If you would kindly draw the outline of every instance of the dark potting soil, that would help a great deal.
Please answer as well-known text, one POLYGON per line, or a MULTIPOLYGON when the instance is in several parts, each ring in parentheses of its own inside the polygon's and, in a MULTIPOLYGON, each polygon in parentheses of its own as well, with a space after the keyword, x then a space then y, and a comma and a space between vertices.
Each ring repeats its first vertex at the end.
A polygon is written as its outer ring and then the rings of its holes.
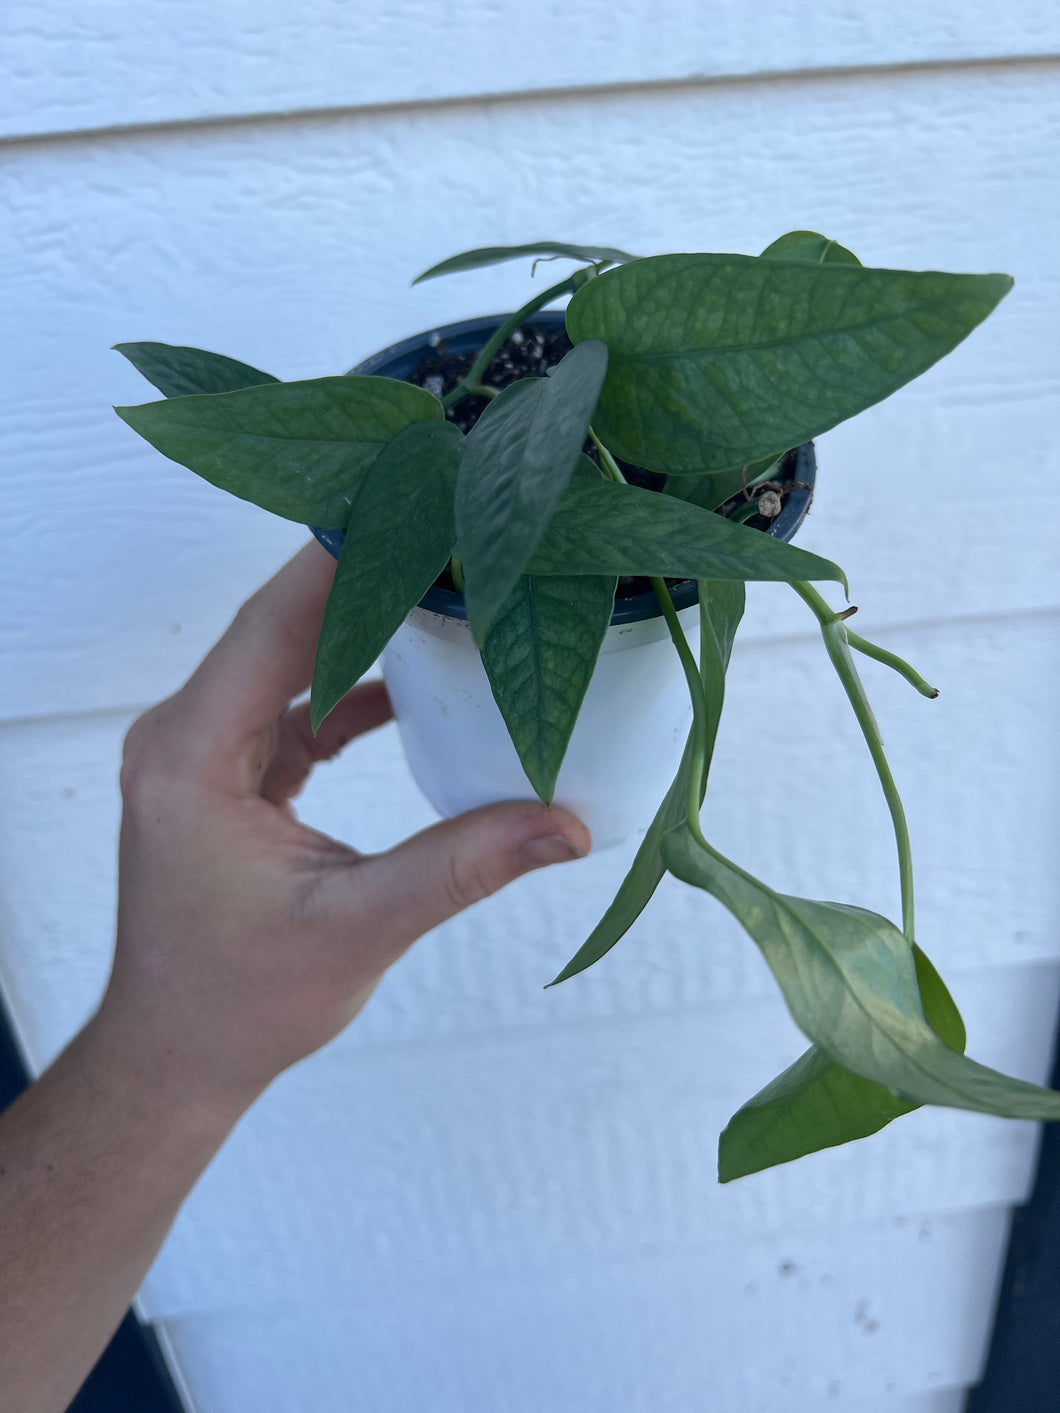
MULTIPOLYGON (((573 348, 564 329, 545 329, 530 321, 514 333, 499 349, 482 378, 482 384, 500 390, 525 377, 543 376, 573 348)), ((416 365, 408 380, 440 398, 452 391, 470 371, 477 354, 451 352, 440 338, 416 365)), ((471 394, 446 411, 446 417, 465 433, 469 432, 489 404, 489 399, 471 394)), ((665 486, 666 476, 615 458, 628 483, 658 492, 665 486)), ((795 485, 793 453, 780 462, 777 480, 768 484, 776 489, 781 505, 795 485)), ((651 591, 649 579, 624 575, 618 582, 616 598, 629 598, 651 591)), ((752 528, 768 531, 772 519, 756 513, 743 522, 752 528)), ((717 513, 727 515, 747 501, 743 493, 720 507, 717 513)), ((583 450, 598 465, 599 455, 596 446, 588 439, 583 450)), ((448 569, 436 581, 440 587, 454 588, 448 569)), ((667 579, 671 588, 685 581, 667 579)))

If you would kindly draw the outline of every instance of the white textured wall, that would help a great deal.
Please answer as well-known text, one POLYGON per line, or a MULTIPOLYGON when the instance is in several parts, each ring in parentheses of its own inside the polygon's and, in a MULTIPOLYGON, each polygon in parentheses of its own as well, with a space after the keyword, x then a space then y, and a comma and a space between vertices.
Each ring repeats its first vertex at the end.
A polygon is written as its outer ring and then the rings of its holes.
MULTIPOLYGON (((117 752, 130 716, 178 683, 246 594, 300 542, 300 532, 216 492, 147 450, 108 409, 150 394, 108 345, 138 337, 214 347, 288 378, 331 372, 419 327, 512 306, 527 272, 504 268, 408 291, 409 277, 466 246, 549 236, 656 249, 756 250, 791 226, 824 229, 876 264, 1013 272, 1017 289, 982 331, 908 391, 819 441, 819 500, 799 540, 849 568, 862 631, 907 654, 944 692, 929 704, 880 670, 867 669, 918 850, 922 937, 964 1006, 975 1055, 1034 1079, 1044 1078, 1060 980, 1053 803, 1057 584, 1050 570, 1058 461, 1060 13, 1044 0, 986 3, 679 5, 498 3, 461 11, 405 0, 374 16, 332 3, 16 3, 0 22, 0 169, 6 336, 0 343, 4 493, 0 506, 0 975, 35 1063, 44 1064, 89 1011, 105 976, 113 913, 117 752)), ((172 1346, 200 1413, 671 1413, 955 1413, 982 1357, 1009 1207, 1026 1195, 1035 1130, 952 1111, 919 1112, 865 1143, 720 1188, 713 1181, 715 1135, 730 1113, 801 1045, 752 946, 710 902, 674 884, 602 966, 554 992, 541 990, 595 921, 629 858, 627 848, 524 882, 428 938, 400 964, 352 1031, 278 1082, 241 1126, 188 1204, 142 1295, 172 1346)), ((708 820, 720 844, 786 889, 897 909, 892 851, 882 804, 804 609, 780 588, 756 592, 735 662, 708 820)), ((388 729, 322 771, 303 801, 305 818, 369 848, 429 821, 388 729)))

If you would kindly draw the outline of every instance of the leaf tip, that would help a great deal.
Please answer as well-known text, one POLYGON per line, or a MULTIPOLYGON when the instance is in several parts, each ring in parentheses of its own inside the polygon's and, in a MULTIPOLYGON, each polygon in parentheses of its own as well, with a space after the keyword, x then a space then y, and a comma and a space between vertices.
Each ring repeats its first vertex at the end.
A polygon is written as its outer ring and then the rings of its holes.
POLYGON ((733 1163, 725 1142, 726 1135, 728 1131, 727 1129, 719 1136, 717 1156, 717 1179, 720 1184, 724 1185, 743 1175, 737 1165, 733 1163))
POLYGON ((548 775, 539 779, 526 770, 526 763, 522 762, 524 769, 537 797, 547 808, 551 808, 554 802, 558 771, 558 767, 548 775))
POLYGON ((729 1122, 719 1136, 717 1155, 717 1175, 719 1184, 723 1185, 764 1170, 776 1162, 755 1160, 752 1150, 748 1151, 746 1145, 741 1148, 732 1131, 733 1124, 740 1118, 738 1112, 729 1122))
POLYGON ((310 707, 310 724, 312 733, 314 737, 318 734, 320 728, 336 703, 325 706, 320 694, 311 692, 310 707))

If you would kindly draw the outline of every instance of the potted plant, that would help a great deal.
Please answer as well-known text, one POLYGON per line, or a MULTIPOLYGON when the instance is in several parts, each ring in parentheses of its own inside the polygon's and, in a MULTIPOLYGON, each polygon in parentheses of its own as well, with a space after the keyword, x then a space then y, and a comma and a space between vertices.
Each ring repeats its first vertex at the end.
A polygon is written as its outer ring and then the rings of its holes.
POLYGON ((627 875, 606 913, 556 983, 595 963, 630 928, 666 871, 714 896, 737 917, 761 950, 811 1048, 734 1115, 720 1139, 719 1174, 723 1181, 870 1133, 924 1102, 1034 1120, 1060 1119, 1060 1093, 1004 1076, 965 1057, 962 1018, 915 936, 910 843, 903 810, 854 661, 858 652, 890 666, 926 697, 938 695, 905 661, 857 636, 814 585, 848 582, 838 565, 786 542, 807 507, 815 473, 811 438, 886 397, 951 351, 1009 292, 1010 277, 869 269, 836 242, 804 230, 783 236, 758 257, 693 253, 637 258, 617 249, 547 243, 472 251, 431 268, 420 280, 522 256, 574 259, 579 268, 510 315, 454 326, 385 350, 347 375, 288 383, 220 355, 157 344, 117 345, 166 399, 117 412, 152 445, 213 483, 278 515, 308 524, 339 558, 318 645, 310 705, 315 729, 381 653, 413 772, 444 812, 533 790, 574 807, 604 841, 625 832, 666 768, 672 778, 627 875), (785 897, 719 853, 703 835, 699 818, 721 710, 726 670, 749 579, 785 583, 808 605, 864 735, 894 824, 902 897, 901 926, 857 907, 785 897), (565 316, 541 311, 568 296, 565 316), (675 706, 672 678, 686 694, 675 706))
MULTIPOLYGON (((588 824, 597 851, 645 828, 677 770, 692 715, 687 687, 655 591, 643 576, 616 575, 522 575, 483 638, 481 655, 469 629, 465 598, 453 582, 451 564, 391 637, 383 654, 384 672, 411 772, 430 802, 446 817, 485 803, 526 795, 530 789, 569 808, 588 824)), ((504 315, 469 320, 405 340, 358 364, 353 373, 407 379, 452 400, 448 414, 465 432, 474 427, 494 390, 468 394, 468 375, 490 339, 498 348, 487 375, 497 390, 556 366, 571 348, 562 311, 543 311, 504 338, 504 315)), ((811 444, 777 460, 779 481, 759 479, 734 497, 733 513, 760 512, 754 520, 780 539, 790 539, 807 514, 816 469, 811 444)), ((669 592, 689 640, 698 646, 699 626, 696 579, 670 582, 669 592)), ((640 486, 661 488, 665 477, 625 463, 625 473, 640 486)), ((316 537, 338 557, 344 532, 317 527, 316 537)), ((576 473, 599 481, 599 463, 576 467, 576 473)))

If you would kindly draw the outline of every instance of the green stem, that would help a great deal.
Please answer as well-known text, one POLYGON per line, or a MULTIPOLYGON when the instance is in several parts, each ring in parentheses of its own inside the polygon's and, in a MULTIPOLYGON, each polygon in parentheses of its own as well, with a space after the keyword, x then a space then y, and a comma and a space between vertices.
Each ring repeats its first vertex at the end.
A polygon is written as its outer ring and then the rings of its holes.
MULTIPOLYGON (((709 725, 707 704, 700 670, 685 635, 667 586, 663 577, 651 577, 650 581, 659 603, 687 679, 693 708, 693 756, 687 796, 687 814, 689 826, 700 841, 699 814, 702 799, 709 725)), ((601 468, 610 479, 619 484, 628 484, 613 456, 590 425, 589 435, 600 455, 601 468)))
POLYGON ((574 276, 568 278, 542 292, 509 317, 494 333, 480 351, 464 379, 441 400, 446 411, 473 391, 478 392, 483 376, 496 353, 506 340, 533 314, 564 294, 572 292, 577 286, 574 276))
POLYGON ((757 500, 753 498, 734 509, 727 517, 731 523, 741 523, 746 520, 757 514, 759 510, 757 500))
POLYGON ((932 699, 939 697, 939 690, 932 686, 907 663, 895 654, 866 640, 847 628, 846 637, 850 647, 863 654, 895 670, 923 696, 932 699))
POLYGON ((901 891, 903 933, 912 945, 915 941, 915 920, 912 851, 905 812, 886 757, 879 728, 853 661, 849 641, 850 635, 843 622, 813 586, 804 582, 793 582, 791 587, 807 603, 818 619, 828 655, 849 699, 868 747, 889 809, 897 848, 901 891))
POLYGON ((687 796, 687 821, 694 834, 699 836, 699 814, 702 800, 709 724, 707 703, 699 668, 685 635, 664 578, 652 577, 650 581, 661 608, 687 680, 693 708, 693 749, 687 796))

